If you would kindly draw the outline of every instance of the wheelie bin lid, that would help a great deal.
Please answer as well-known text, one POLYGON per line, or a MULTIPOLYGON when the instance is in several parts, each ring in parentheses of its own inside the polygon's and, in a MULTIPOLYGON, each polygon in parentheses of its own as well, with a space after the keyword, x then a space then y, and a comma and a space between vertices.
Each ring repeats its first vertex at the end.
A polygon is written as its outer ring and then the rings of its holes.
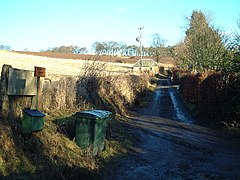
POLYGON ((94 120, 98 119, 102 119, 109 118, 110 117, 112 113, 110 111, 102 110, 88 110, 84 111, 81 111, 74 114, 75 117, 80 118, 92 119, 94 120))
POLYGON ((45 114, 37 110, 30 109, 26 108, 27 109, 23 109, 23 113, 24 112, 28 115, 32 117, 44 117, 45 115, 45 114))

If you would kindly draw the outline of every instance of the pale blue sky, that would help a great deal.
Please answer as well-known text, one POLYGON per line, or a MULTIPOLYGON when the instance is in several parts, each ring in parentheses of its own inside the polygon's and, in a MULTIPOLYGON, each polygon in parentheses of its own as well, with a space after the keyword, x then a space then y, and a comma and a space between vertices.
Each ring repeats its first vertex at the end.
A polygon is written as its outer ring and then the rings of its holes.
POLYGON ((9 45, 16 50, 22 50, 26 48, 32 50, 46 49, 49 47, 54 47, 64 45, 73 45, 90 47, 95 42, 110 41, 125 42, 129 45, 138 43, 134 40, 139 35, 138 27, 144 26, 143 32, 143 41, 145 46, 148 46, 151 40, 151 35, 157 33, 167 40, 167 45, 173 45, 182 40, 187 26, 186 17, 190 17, 193 10, 200 10, 207 14, 211 14, 212 24, 217 27, 220 27, 228 33, 237 29, 237 19, 240 19, 240 0, 0 0, 0 45, 9 45))

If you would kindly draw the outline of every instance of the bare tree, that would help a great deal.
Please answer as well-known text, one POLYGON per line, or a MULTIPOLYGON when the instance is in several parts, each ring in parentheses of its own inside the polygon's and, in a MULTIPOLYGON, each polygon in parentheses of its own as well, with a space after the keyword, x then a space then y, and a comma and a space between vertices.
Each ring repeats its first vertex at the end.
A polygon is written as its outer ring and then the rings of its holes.
POLYGON ((105 44, 104 44, 100 42, 95 42, 92 46, 92 47, 94 50, 96 55, 100 55, 104 53, 106 51, 106 47, 105 44))
POLYGON ((157 62, 159 62, 160 56, 163 55, 164 51, 164 47, 166 42, 166 40, 162 38, 159 34, 153 34, 152 37, 152 41, 151 45, 152 53, 156 58, 157 62))
POLYGON ((87 48, 86 47, 82 47, 78 49, 78 53, 80 54, 84 54, 88 52, 87 48))
POLYGON ((63 46, 51 48, 48 48, 47 52, 51 52, 64 53, 73 54, 77 54, 79 49, 79 47, 77 46, 72 45, 70 46, 63 46))
POLYGON ((126 55, 127 50, 127 46, 126 43, 122 42, 121 41, 118 45, 119 47, 119 51, 121 55, 121 56, 126 55))

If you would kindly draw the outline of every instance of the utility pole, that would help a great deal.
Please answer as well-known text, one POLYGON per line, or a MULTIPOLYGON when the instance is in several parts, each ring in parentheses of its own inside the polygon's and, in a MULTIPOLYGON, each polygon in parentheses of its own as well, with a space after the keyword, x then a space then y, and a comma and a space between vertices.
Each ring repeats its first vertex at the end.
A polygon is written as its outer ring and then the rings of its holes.
POLYGON ((138 27, 139 33, 139 38, 137 38, 140 44, 140 69, 142 72, 142 50, 143 52, 142 47, 142 34, 141 30, 145 27, 143 26, 139 28, 138 27))

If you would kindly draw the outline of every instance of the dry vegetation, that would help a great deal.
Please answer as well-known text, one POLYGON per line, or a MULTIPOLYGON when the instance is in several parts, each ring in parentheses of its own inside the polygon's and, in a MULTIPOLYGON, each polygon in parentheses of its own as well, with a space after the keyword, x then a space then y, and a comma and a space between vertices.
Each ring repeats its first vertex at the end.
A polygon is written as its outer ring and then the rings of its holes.
MULTIPOLYGON (((0 142, 1 149, 0 158, 1 156, 0 172, 1 176, 7 177, 10 179, 15 177, 22 178, 33 178, 37 179, 44 178, 59 178, 66 177, 67 174, 70 177, 77 177, 81 174, 83 176, 87 174, 89 175, 90 170, 96 168, 94 160, 83 155, 82 151, 77 147, 75 143, 66 138, 63 134, 57 132, 57 126, 50 120, 52 119, 47 118, 44 131, 36 133, 30 136, 22 136, 20 132, 9 128, 9 126, 5 124, 1 121, 1 144, 0 142)), ((17 122, 14 124, 17 125, 17 122)))
MULTIPOLYGON (((80 110, 84 110, 94 108, 106 109, 116 113, 126 113, 127 109, 133 105, 137 97, 142 93, 146 93, 147 83, 146 79, 135 76, 123 77, 125 76, 115 77, 115 80, 108 78, 87 76, 84 80, 76 82, 74 78, 70 77, 65 78, 63 77, 58 81, 49 84, 43 88, 43 92, 41 108, 47 115, 45 122, 45 127, 43 131, 27 136, 23 136, 21 132, 21 119, 9 119, 5 120, 1 119, 0 124, 0 144, 1 148, 0 155, 0 175, 4 176, 10 179, 14 177, 23 178, 29 178, 40 179, 44 178, 57 179, 92 178, 96 178, 99 170, 108 162, 122 154, 127 153, 127 148, 132 145, 128 137, 128 129, 122 120, 117 115, 110 123, 107 132, 107 148, 100 157, 93 157, 86 151, 82 151, 74 142, 74 120, 70 114, 80 110), (121 81, 121 86, 118 86, 118 81, 121 81)), ((21 115, 21 108, 13 109, 17 116, 21 115)), ((24 102, 19 103, 20 99, 16 99, 18 105, 25 107, 24 102)))
POLYGON ((127 153, 127 148, 132 145, 129 139, 128 129, 121 117, 116 115, 109 125, 107 132, 107 148, 103 152, 100 157, 92 157, 88 151, 82 151, 74 142, 74 121, 71 115, 77 111, 95 108, 109 110, 116 114, 123 114, 127 113, 128 109, 139 103, 140 96, 145 96, 148 91, 148 75, 140 76, 125 74, 110 76, 104 73, 106 64, 99 64, 94 61, 87 64, 78 60, 68 60, 26 55, 9 52, 0 52, 0 64, 10 64, 14 67, 32 70, 35 65, 40 66, 45 66, 49 73, 56 74, 47 76, 55 79, 49 80, 44 80, 42 85, 40 109, 47 115, 45 121, 45 128, 41 131, 28 136, 22 135, 21 130, 21 119, 22 109, 30 106, 31 97, 22 98, 18 97, 10 97, 10 100, 13 104, 10 112, 15 113, 6 119, 0 119, 0 176, 10 179, 12 178, 49 179, 74 179, 79 178, 84 179, 97 178, 97 174, 102 167, 108 162, 122 154, 127 153), (80 76, 75 73, 80 70, 74 65, 83 66, 83 70, 80 76), (66 76, 64 72, 75 75, 73 76, 66 76))
POLYGON ((235 129, 240 127, 239 115, 240 111, 239 100, 240 99, 239 92, 239 85, 240 80, 239 76, 235 75, 234 74, 230 75, 223 73, 210 72, 206 73, 201 73, 194 74, 187 71, 179 70, 175 70, 173 74, 173 80, 175 83, 180 84, 180 90, 184 100, 188 102, 191 108, 196 115, 203 117, 200 122, 207 126, 218 127, 224 127, 230 129, 235 129))

